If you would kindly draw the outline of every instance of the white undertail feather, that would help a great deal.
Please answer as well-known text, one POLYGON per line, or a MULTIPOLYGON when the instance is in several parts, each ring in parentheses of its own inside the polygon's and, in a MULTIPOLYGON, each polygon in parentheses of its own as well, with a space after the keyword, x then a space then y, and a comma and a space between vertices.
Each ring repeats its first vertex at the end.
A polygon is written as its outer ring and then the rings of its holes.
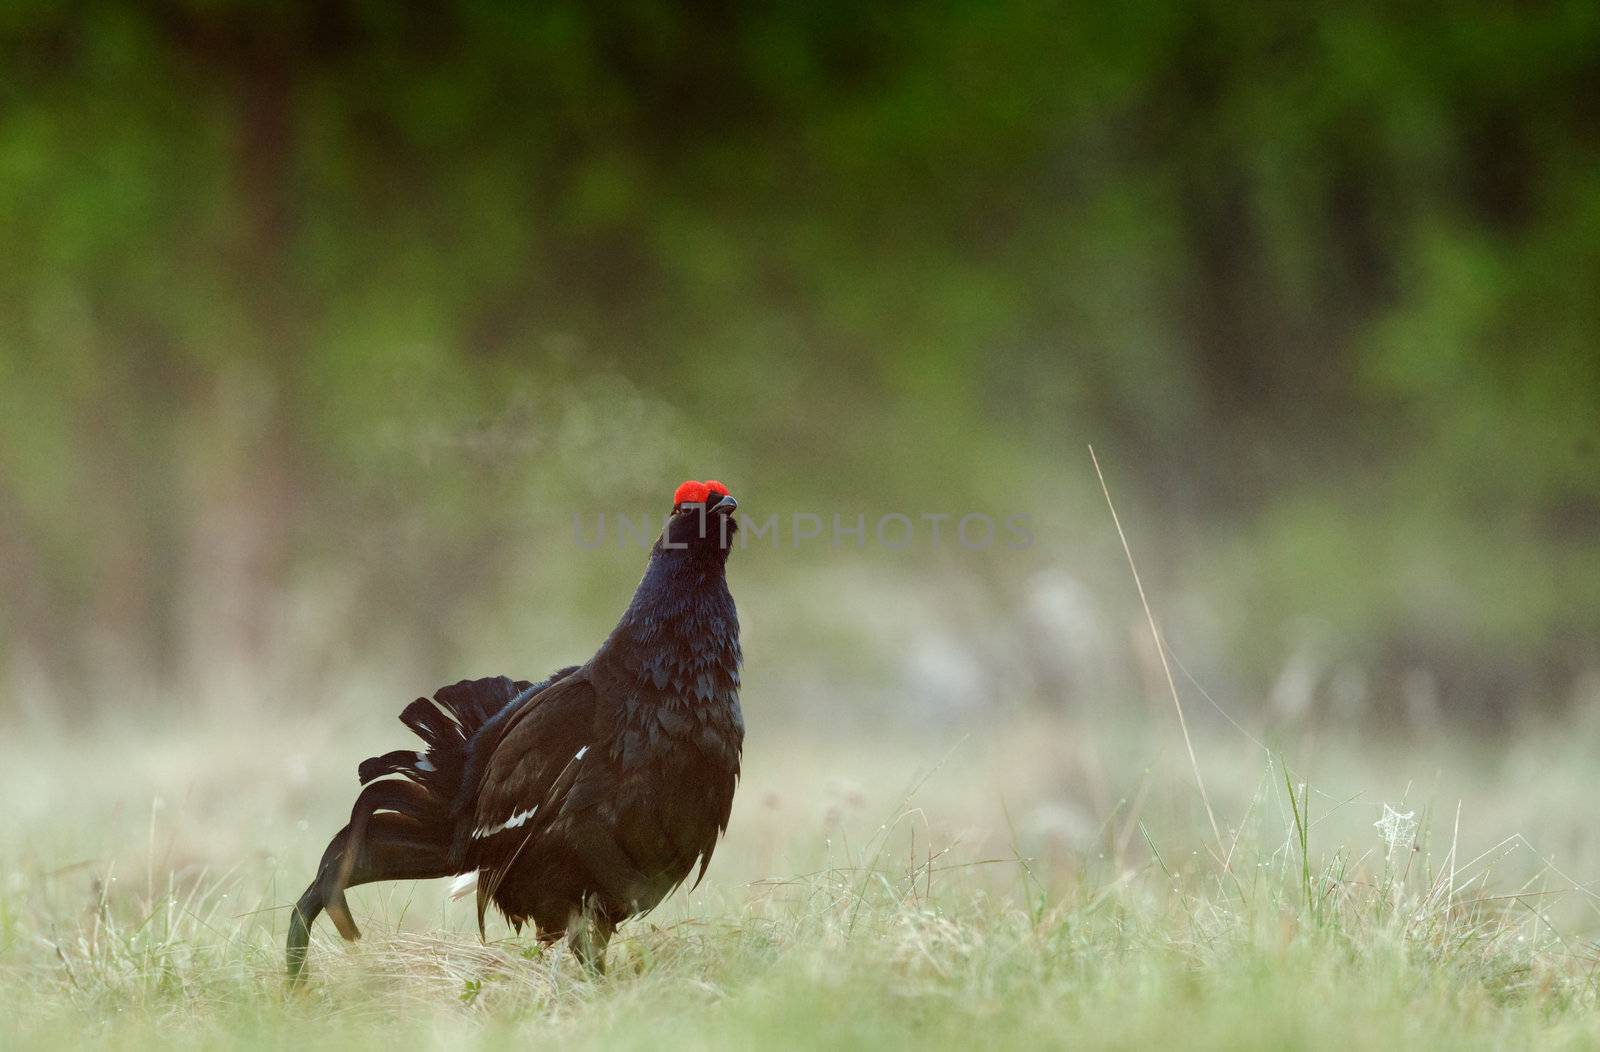
POLYGON ((449 899, 458 900, 475 892, 478 882, 478 872, 476 870, 458 875, 452 882, 449 888, 449 899))

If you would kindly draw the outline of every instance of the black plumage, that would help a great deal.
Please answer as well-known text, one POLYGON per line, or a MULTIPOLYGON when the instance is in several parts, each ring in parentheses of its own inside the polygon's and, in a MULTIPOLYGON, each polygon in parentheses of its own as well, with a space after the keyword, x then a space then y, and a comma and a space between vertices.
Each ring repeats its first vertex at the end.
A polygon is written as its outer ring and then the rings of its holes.
POLYGON ((723 572, 737 524, 730 514, 737 505, 720 483, 689 482, 679 488, 667 527, 652 549, 645 575, 615 629, 587 664, 562 669, 540 683, 494 678, 460 681, 408 706, 399 717, 426 744, 423 750, 399 750, 366 760, 358 767, 362 785, 348 824, 328 843, 316 876, 292 911, 287 950, 290 976, 302 974, 311 923, 325 908, 345 939, 359 938, 343 889, 368 882, 476 873, 479 929, 491 901, 517 930, 530 921, 543 941, 567 936, 582 960, 603 969, 605 945, 619 922, 652 908, 697 869, 699 882, 728 819, 739 771, 744 727, 738 699, 741 656, 737 615, 723 572))

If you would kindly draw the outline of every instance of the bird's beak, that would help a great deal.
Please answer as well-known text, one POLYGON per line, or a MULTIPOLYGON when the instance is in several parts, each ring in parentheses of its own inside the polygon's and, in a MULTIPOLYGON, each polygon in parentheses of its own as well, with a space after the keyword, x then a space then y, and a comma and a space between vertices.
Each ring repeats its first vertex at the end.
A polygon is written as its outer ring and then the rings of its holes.
POLYGON ((713 512, 730 513, 737 509, 737 501, 730 495, 723 495, 717 503, 711 506, 709 510, 713 512))

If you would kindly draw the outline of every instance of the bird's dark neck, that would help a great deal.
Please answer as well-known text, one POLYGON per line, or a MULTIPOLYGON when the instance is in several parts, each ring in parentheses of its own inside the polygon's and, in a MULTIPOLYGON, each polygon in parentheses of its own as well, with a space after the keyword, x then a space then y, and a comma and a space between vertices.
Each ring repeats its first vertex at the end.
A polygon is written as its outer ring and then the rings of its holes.
POLYGON ((726 549, 695 545, 685 548, 668 547, 658 540, 643 578, 629 605, 597 657, 630 670, 642 683, 711 701, 717 696, 736 697, 741 657, 737 612, 725 578, 726 549))

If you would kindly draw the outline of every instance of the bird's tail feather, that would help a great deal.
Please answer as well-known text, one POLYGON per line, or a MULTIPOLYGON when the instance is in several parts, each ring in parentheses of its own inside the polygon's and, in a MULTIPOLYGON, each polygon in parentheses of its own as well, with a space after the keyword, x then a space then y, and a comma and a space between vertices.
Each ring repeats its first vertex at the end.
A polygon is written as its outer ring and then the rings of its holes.
POLYGON ((315 877, 291 911, 287 947, 287 963, 290 980, 298 979, 305 961, 311 924, 325 910, 344 939, 357 940, 361 934, 350 912, 345 895, 345 888, 381 880, 424 879, 448 875, 452 872, 444 845, 402 813, 368 813, 362 827, 362 835, 357 839, 353 826, 346 825, 328 844, 315 877))
MULTIPOLYGON (((468 791, 470 746, 476 734, 531 685, 500 677, 462 681, 439 690, 432 698, 418 698, 404 709, 399 719, 423 740, 425 750, 397 750, 363 761, 357 770, 364 788, 354 804, 348 829, 350 842, 361 845, 370 835, 369 824, 376 813, 393 813, 415 823, 410 836, 431 843, 431 854, 445 856, 440 865, 465 864, 466 859, 449 857, 458 853, 460 840, 455 834, 461 810, 459 804, 468 791)), ((356 855, 347 852, 342 863, 342 878, 352 874, 356 855)))
POLYGON ((398 750, 363 761, 358 770, 363 789, 357 797, 349 821, 326 847, 317 875, 292 911, 288 941, 288 968, 291 979, 299 976, 304 963, 311 924, 325 909, 342 936, 351 941, 361 935, 345 900, 345 888, 375 881, 440 877, 458 873, 467 865, 455 827, 463 821, 463 802, 470 794, 470 781, 475 775, 469 746, 478 731, 496 718, 513 701, 537 688, 504 677, 461 682, 438 691, 432 699, 418 698, 399 717, 426 743, 424 750, 398 750))

